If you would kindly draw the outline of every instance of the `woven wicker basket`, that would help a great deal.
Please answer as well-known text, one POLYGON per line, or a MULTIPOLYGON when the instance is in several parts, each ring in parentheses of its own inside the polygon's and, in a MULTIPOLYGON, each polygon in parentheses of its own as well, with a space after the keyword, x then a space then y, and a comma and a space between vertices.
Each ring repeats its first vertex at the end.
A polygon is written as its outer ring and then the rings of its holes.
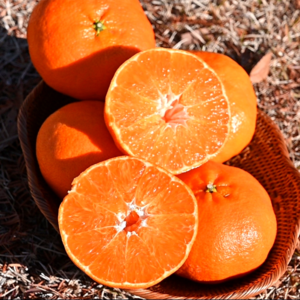
MULTIPOLYGON (((275 243, 265 263, 255 271, 242 278, 221 284, 215 285, 205 285, 190 281, 173 275, 156 285, 148 289, 130 290, 130 292, 139 296, 151 299, 180 299, 247 298, 259 293, 276 282, 285 271, 294 251, 299 232, 300 208, 300 176, 289 159, 287 150, 281 134, 276 125, 263 113, 259 110, 257 121, 256 133, 250 145, 239 155, 233 158, 229 163, 245 170, 252 174, 265 188, 271 197, 278 224, 278 231, 275 243)), ((58 230, 57 217, 60 200, 47 185, 40 173, 35 153, 35 144, 38 131, 44 120, 53 112, 65 104, 76 101, 55 91, 42 82, 27 97, 20 111, 18 122, 19 136, 26 163, 29 185, 32 196, 41 211, 53 226, 58 230)))

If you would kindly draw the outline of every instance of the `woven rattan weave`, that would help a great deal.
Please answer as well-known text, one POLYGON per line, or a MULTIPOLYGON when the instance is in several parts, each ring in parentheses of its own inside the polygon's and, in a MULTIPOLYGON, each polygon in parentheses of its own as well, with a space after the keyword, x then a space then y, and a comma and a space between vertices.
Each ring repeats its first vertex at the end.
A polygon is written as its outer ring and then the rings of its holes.
MULTIPOLYGON (((194 282, 172 275, 159 284, 147 289, 130 290, 130 292, 139 296, 152 299, 162 299, 169 298, 173 299, 198 298, 208 299, 215 298, 246 298, 259 293, 276 282, 285 271, 295 248, 299 232, 300 210, 300 175, 291 162, 282 136, 279 130, 269 117, 262 112, 258 111, 256 132, 250 145, 239 155, 230 160, 229 164, 242 168, 252 174, 265 188, 271 197, 278 224, 278 231, 275 243, 265 263, 258 269, 245 277, 221 284, 215 285, 205 285, 194 282)), ((20 111, 18 122, 19 136, 26 163, 29 185, 32 196, 40 210, 54 227, 58 230, 57 217, 60 200, 47 185, 40 173, 35 153, 35 144, 38 131, 44 120, 53 112, 65 104, 76 101, 55 91, 42 82, 27 97, 20 111)))

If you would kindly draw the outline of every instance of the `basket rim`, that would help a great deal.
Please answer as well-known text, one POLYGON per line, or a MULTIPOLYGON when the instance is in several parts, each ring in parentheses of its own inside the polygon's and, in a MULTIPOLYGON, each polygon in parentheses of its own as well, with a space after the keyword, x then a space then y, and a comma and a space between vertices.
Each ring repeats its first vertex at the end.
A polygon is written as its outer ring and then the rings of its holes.
POLYGON ((19 111, 17 122, 17 126, 18 134, 22 151, 24 157, 27 173, 29 190, 35 202, 39 209, 54 228, 58 233, 59 231, 58 224, 57 220, 51 212, 45 215, 44 210, 42 203, 44 202, 48 204, 46 200, 42 198, 40 193, 37 189, 34 183, 37 177, 35 173, 30 169, 28 165, 31 165, 35 163, 33 158, 30 154, 31 151, 29 143, 27 141, 27 133, 28 135, 27 126, 28 110, 30 103, 31 99, 35 93, 42 89, 45 83, 42 79, 27 96, 24 101, 19 111))

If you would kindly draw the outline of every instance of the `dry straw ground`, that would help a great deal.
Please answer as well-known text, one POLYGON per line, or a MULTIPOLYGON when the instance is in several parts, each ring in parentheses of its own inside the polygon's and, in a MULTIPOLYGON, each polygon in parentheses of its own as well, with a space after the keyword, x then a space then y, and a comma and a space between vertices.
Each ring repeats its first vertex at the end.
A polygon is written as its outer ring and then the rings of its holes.
MULTIPOLYGON (((0 0, 0 298, 13 299, 32 299, 45 298, 50 299, 73 298, 134 298, 127 293, 116 289, 109 289, 93 282, 74 266, 66 255, 58 235, 51 227, 38 210, 31 197, 28 189, 25 166, 18 139, 16 125, 16 117, 23 100, 33 87, 39 82, 40 78, 31 64, 26 39, 26 28, 30 14, 37 0, 0 0)), ((185 49, 195 49, 225 53, 237 61, 249 72, 262 56, 268 52, 272 53, 269 75, 266 79, 254 85, 258 99, 258 106, 268 114, 278 125, 284 134, 291 158, 296 167, 300 169, 300 129, 299 125, 300 111, 300 0, 292 0, 142 0, 142 4, 155 30, 157 46, 185 49)), ((277 284, 255 298, 261 299, 300 299, 299 285, 300 281, 300 247, 295 253, 286 272, 277 284)))

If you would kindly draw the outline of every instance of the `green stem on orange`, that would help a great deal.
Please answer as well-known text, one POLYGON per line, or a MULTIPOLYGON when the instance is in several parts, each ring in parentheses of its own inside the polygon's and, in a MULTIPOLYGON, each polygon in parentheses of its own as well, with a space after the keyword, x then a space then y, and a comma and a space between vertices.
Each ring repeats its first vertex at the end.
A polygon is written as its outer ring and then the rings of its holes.
POLYGON ((96 31, 96 36, 99 36, 100 32, 106 29, 106 25, 105 27, 104 22, 98 19, 96 19, 93 24, 93 27, 96 31))
POLYGON ((216 185, 215 185, 211 183, 209 183, 208 185, 207 183, 207 187, 206 192, 212 193, 217 192, 216 185))

